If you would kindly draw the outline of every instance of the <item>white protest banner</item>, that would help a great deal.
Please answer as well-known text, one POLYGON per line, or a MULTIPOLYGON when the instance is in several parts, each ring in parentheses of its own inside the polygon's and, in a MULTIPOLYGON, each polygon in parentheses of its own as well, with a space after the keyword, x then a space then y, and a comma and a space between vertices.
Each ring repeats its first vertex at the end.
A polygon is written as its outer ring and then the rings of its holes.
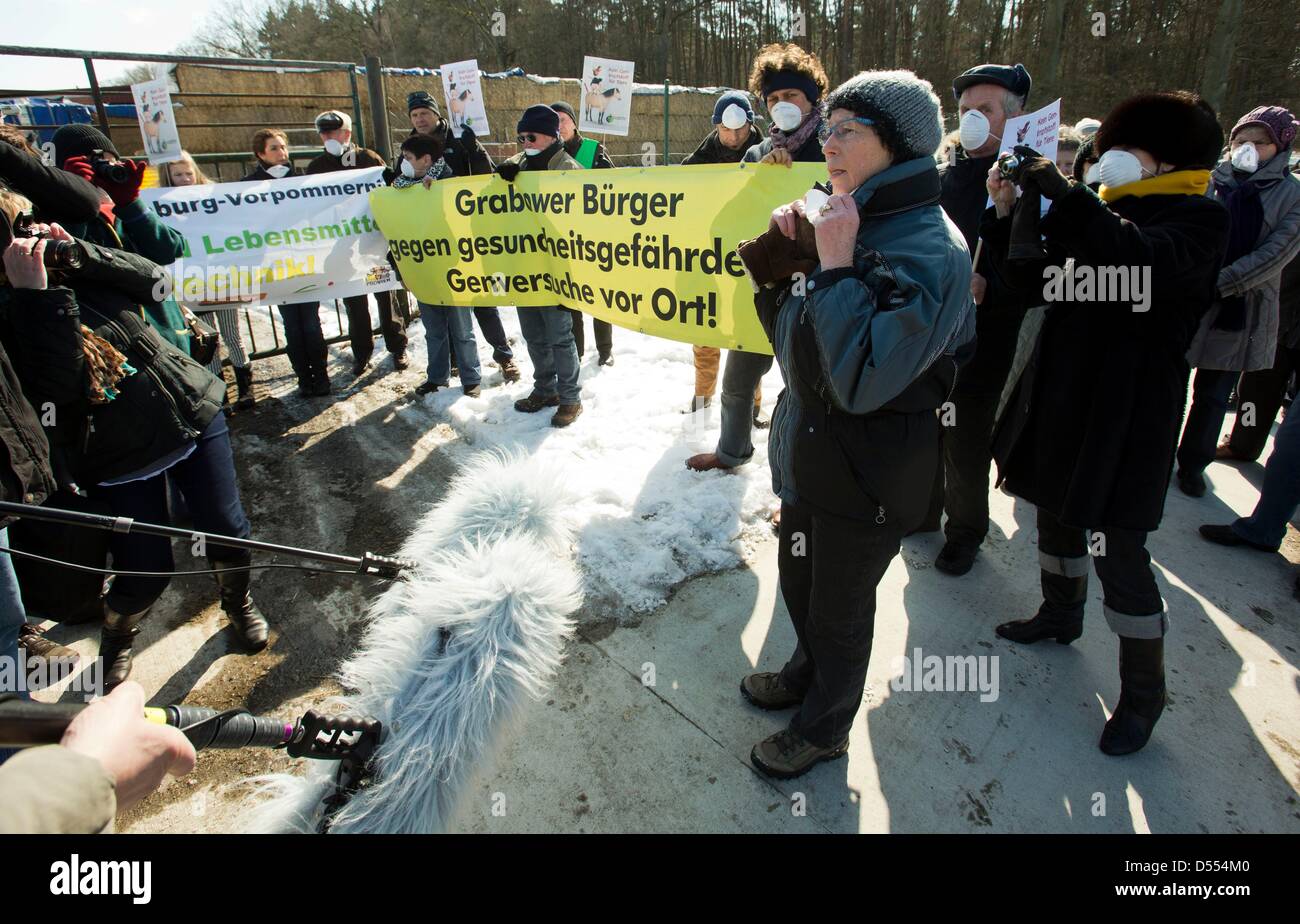
POLYGON ((185 253, 170 267, 176 300, 192 306, 230 302, 279 304, 340 298, 401 287, 387 258, 388 243, 371 216, 368 193, 385 185, 382 166, 274 180, 144 189, 140 199, 168 226, 185 235, 185 253))
POLYGON ((634 62, 585 56, 583 67, 581 111, 578 132, 592 132, 626 136, 629 132, 630 114, 632 98, 634 62))
POLYGON ((145 152, 151 165, 177 161, 181 158, 182 150, 166 77, 131 85, 137 117, 141 130, 145 152))
POLYGON ((468 127, 478 138, 486 137, 490 132, 481 90, 479 68, 475 58, 465 61, 444 65, 440 69, 452 134, 457 138, 461 137, 464 128, 468 127))
MULTIPOLYGON (((1003 131, 1000 153, 1012 151, 1015 146, 1027 145, 1049 160, 1056 161, 1059 137, 1061 98, 1054 101, 1034 112, 1007 119, 1003 131)), ((1041 210, 1045 214, 1052 202, 1044 196, 1041 201, 1041 210)), ((986 206, 992 206, 991 195, 986 206)))

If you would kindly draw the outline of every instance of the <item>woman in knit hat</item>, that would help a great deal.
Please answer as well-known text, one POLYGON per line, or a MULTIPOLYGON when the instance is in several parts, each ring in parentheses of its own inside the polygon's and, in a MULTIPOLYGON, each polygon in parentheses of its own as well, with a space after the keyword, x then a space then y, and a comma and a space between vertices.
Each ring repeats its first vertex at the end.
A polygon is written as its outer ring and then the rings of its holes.
MULTIPOLYGON (((1216 453, 1216 445, 1230 394, 1242 373, 1265 372, 1273 368, 1278 359, 1279 295, 1282 271, 1300 250, 1300 180, 1288 171, 1289 152, 1296 134, 1296 121, 1289 111, 1276 105, 1257 108, 1239 119, 1231 132, 1229 156, 1216 166, 1212 180, 1212 194, 1228 208, 1232 231, 1225 262, 1218 276, 1216 305, 1203 319, 1189 354, 1190 363, 1197 368, 1192 403, 1178 452, 1178 486, 1185 493, 1197 498, 1206 492, 1203 470, 1218 456, 1233 457, 1232 449, 1216 453)), ((1253 456, 1258 457, 1280 404, 1281 393, 1266 401, 1267 416, 1252 422, 1259 435, 1253 440, 1237 439, 1257 446, 1253 456)))
POLYGON ((1146 548, 1147 535, 1160 526, 1190 374, 1185 354, 1202 315, 1209 309, 1227 239, 1228 212, 1205 193, 1223 139, 1214 110, 1193 93, 1140 94, 1112 110, 1095 136, 1101 186, 1098 193, 1063 175, 1055 163, 1022 146, 1015 149, 1023 164, 1011 181, 992 168, 987 183, 994 205, 986 214, 980 234, 1005 277, 1049 300, 1036 353, 1016 383, 994 435, 994 455, 1009 492, 1036 505, 1042 602, 1035 617, 999 624, 996 634, 1022 645, 1049 638, 1066 645, 1082 634, 1090 561, 1103 587, 1105 620, 1119 638, 1120 695, 1098 743, 1103 753, 1127 754, 1144 747, 1166 703, 1163 639, 1169 623, 1146 548), (1045 240, 1046 259, 1008 262, 1017 184, 1052 201, 1033 236, 1045 240), (1097 283, 1076 293, 1073 281, 1097 283))
POLYGON ((756 306, 787 384, 774 412, 768 450, 774 490, 781 498, 779 569, 781 588, 799 643, 780 673, 753 673, 741 682, 743 696, 763 710, 796 709, 788 727, 754 746, 750 760, 765 774, 786 779, 846 753, 850 728, 861 702, 872 644, 876 586, 899 551, 901 539, 923 521, 940 455, 938 410, 951 390, 959 363, 970 353, 974 333, 970 256, 964 240, 938 204, 940 181, 934 157, 943 135, 941 105, 930 84, 905 70, 859 73, 828 95, 822 136, 831 196, 820 189, 775 211, 769 232, 740 250, 757 292, 756 306))

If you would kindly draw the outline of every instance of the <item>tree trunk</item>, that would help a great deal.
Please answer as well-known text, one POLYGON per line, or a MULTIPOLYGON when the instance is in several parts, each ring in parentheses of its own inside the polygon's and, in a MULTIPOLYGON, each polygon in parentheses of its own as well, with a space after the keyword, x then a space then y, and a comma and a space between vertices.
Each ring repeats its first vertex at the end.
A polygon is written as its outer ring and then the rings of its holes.
POLYGON ((1199 88, 1200 94, 1217 112, 1221 110, 1227 99, 1228 80, 1242 15, 1242 0, 1222 0, 1207 52, 1204 70, 1199 88))

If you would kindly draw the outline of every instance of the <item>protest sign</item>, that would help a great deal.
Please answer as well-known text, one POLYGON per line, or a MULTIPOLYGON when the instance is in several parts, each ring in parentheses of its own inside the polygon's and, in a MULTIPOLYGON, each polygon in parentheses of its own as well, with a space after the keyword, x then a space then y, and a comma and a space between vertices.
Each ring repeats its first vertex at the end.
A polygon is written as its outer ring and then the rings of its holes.
MULTIPOLYGON (((1034 112, 1007 119, 1003 131, 1000 153, 1011 151, 1018 145, 1026 145, 1050 160, 1055 161, 1059 140, 1061 100, 1059 98, 1034 112)), ((1041 210, 1045 214, 1052 202, 1044 196, 1041 201, 1041 210)), ((988 208, 993 205, 991 195, 987 203, 988 208)))
POLYGON ((141 190, 141 199, 162 222, 185 235, 185 253, 170 267, 176 300, 192 305, 237 301, 248 303, 288 303, 340 298, 401 287, 386 257, 387 243, 371 216, 367 193, 384 185, 382 166, 273 180, 141 190))
POLYGON ((133 84, 131 88, 146 155, 150 164, 159 164, 177 161, 183 156, 166 77, 133 84))
POLYGON ((624 136, 628 135, 632 97, 634 62, 584 56, 581 109, 578 132, 593 132, 624 136))
POLYGON ((561 304, 643 333, 701 345, 770 353, 771 349, 757 318, 752 287, 735 252, 737 245, 766 231, 773 208, 801 197, 826 171, 822 164, 768 165, 741 164, 586 171, 521 172, 513 184, 495 176, 454 179, 402 189, 378 189, 371 193, 371 207, 408 286, 425 303, 466 306, 544 306, 561 304))
POLYGON ((480 139, 490 133, 480 82, 479 68, 475 58, 465 61, 444 65, 440 69, 444 92, 448 108, 448 116, 453 136, 460 138, 464 128, 468 127, 480 139))

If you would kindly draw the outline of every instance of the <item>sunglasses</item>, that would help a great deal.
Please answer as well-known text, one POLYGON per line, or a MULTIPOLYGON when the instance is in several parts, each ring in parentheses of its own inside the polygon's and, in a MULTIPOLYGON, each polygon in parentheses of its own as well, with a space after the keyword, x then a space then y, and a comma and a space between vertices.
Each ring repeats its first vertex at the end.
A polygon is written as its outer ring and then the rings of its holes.
POLYGON ((823 123, 818 132, 818 138, 824 145, 833 134, 837 141, 844 141, 858 133, 847 127, 852 123, 858 123, 868 127, 876 124, 874 120, 864 117, 851 117, 842 120, 833 126, 823 123))
POLYGON ((524 133, 517 136, 517 142, 521 144, 526 143, 536 143, 540 137, 533 133, 524 133))

